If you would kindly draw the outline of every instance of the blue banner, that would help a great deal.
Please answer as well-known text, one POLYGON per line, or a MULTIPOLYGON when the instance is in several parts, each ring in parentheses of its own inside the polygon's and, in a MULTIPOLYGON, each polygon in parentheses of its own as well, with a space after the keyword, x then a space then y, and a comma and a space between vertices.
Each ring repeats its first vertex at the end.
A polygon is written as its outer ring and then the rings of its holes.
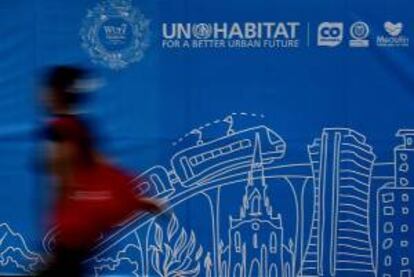
POLYGON ((2 44, 0 122, 0 172, 2 179, 0 190, 0 275, 26 275, 42 265, 53 246, 54 230, 42 230, 50 192, 47 177, 36 168, 40 141, 36 135, 41 124, 42 110, 39 106, 41 72, 45 67, 60 64, 74 64, 94 68, 101 78, 96 98, 87 108, 95 117, 101 136, 101 151, 137 176, 143 176, 147 182, 137 184, 142 191, 167 203, 167 211, 159 216, 141 214, 127 221, 99 241, 94 255, 87 262, 94 276, 279 276, 352 276, 405 277, 414 276, 414 174, 414 106, 413 3, 403 0, 274 1, 124 0, 87 0, 83 1, 22 0, 0 3, 2 44))

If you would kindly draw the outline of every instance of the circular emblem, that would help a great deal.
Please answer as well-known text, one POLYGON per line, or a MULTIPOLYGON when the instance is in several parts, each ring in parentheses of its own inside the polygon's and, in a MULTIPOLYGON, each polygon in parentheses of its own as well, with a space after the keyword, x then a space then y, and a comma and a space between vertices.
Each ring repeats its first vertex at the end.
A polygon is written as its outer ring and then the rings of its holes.
POLYGON ((199 24, 194 25, 192 29, 193 35, 198 39, 207 39, 211 37, 213 32, 212 27, 210 24, 203 23, 199 23, 199 24))
POLYGON ((82 41, 82 47, 88 52, 95 63, 99 63, 113 69, 119 70, 131 63, 140 61, 143 58, 145 49, 149 46, 149 22, 138 9, 132 7, 131 0, 113 0, 111 1, 104 1, 88 12, 81 29, 80 33, 82 41))
POLYGON ((364 22, 360 21, 352 24, 350 29, 350 33, 353 39, 358 40, 363 40, 367 38, 368 38, 370 30, 369 31, 369 26, 364 22))

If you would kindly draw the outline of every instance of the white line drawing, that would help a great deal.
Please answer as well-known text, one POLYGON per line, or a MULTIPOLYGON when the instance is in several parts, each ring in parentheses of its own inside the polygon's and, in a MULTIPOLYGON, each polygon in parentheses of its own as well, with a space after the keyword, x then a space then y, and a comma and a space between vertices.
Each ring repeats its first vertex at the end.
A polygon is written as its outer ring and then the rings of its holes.
POLYGON ((233 131, 234 120, 232 116, 227 116, 223 121, 229 124, 228 131, 227 129, 226 135, 231 135, 235 133, 234 129, 233 131))
MULTIPOLYGON (((398 225, 395 221, 396 216, 409 216, 414 209, 412 205, 414 197, 411 182, 410 161, 414 151, 414 130, 401 130, 398 135, 404 138, 404 145, 395 148, 395 162, 376 162, 376 157, 365 136, 349 128, 324 128, 321 134, 308 149, 309 162, 285 163, 286 142, 276 133, 265 125, 234 129, 234 115, 251 116, 246 113, 234 113, 221 120, 217 119, 194 130, 203 131, 223 122, 228 124, 227 132, 218 137, 179 149, 171 158, 167 167, 159 165, 149 169, 133 182, 141 192, 168 201, 170 210, 202 194, 207 200, 210 211, 211 231, 212 246, 200 244, 203 248, 203 254, 198 259, 198 275, 203 276, 225 277, 236 276, 276 276, 280 277, 307 276, 338 276, 352 274, 359 277, 387 274, 385 262, 406 264, 401 270, 401 274, 410 274, 414 257, 409 253, 397 257, 389 251, 398 244, 403 249, 408 249, 414 243, 411 222, 398 225), (245 190, 241 209, 237 214, 226 212, 226 202, 221 200, 223 191, 231 189, 235 191, 245 190), (283 182, 291 190, 290 199, 271 198, 267 195, 270 187, 283 182), (273 211, 274 204, 288 200, 293 202, 292 210, 289 214, 273 211), (400 242, 388 237, 396 232, 407 234, 400 242), (384 226, 393 226, 392 233, 384 233, 384 226), (262 229, 270 224, 274 227, 260 233, 255 228, 262 229), (271 253, 276 251, 273 245, 277 245, 277 258, 271 253), (229 228, 222 231, 224 223, 229 228), (288 223, 294 227, 287 230, 288 223), (144 183, 138 181, 144 179, 144 183)), ((100 269, 114 269, 125 257, 114 255, 104 263, 110 249, 126 250, 135 244, 127 239, 141 231, 147 234, 157 220, 147 214, 137 214, 98 244, 96 260, 100 261, 100 269)), ((135 245, 145 253, 139 261, 132 259, 127 262, 141 268, 136 276, 148 275, 152 257, 146 240, 146 245, 135 245)), ((163 231, 163 239, 168 239, 168 233, 175 229, 171 226, 163 231)), ((44 241, 50 244, 52 235, 44 241)), ((198 230, 193 230, 195 239, 198 230)), ((165 269, 160 265, 161 272, 165 269)))
MULTIPOLYGON (((229 246, 228 273, 222 275, 229 276, 287 276, 284 270, 284 265, 283 243, 284 243, 282 218, 280 214, 275 215, 266 192, 267 188, 264 172, 261 150, 260 136, 256 135, 255 145, 253 157, 246 185, 239 216, 235 218, 229 217, 230 224, 229 233, 229 246)), ((287 265, 292 268, 292 263, 287 265)))
MULTIPOLYGON (((162 277, 167 276, 198 276, 202 265, 203 247, 197 245, 195 233, 191 230, 190 234, 182 227, 180 228, 177 218, 174 213, 170 219, 167 228, 163 229, 158 223, 154 223, 152 228, 149 228, 147 240, 148 251, 150 262, 150 267, 147 273, 153 276, 158 276, 162 277)), ((207 264, 204 266, 211 268, 211 258, 209 263, 208 260, 204 261, 207 264)))
POLYGON ((102 276, 112 275, 117 274, 125 274, 126 269, 125 268, 127 265, 128 269, 127 273, 132 276, 141 276, 143 269, 143 255, 141 245, 137 236, 137 242, 133 244, 129 242, 121 251, 117 252, 115 257, 113 258, 95 259, 93 267, 94 269, 95 277, 102 276), (122 270, 118 269, 122 267, 122 270))
POLYGON ((414 269, 412 262, 414 259, 414 254, 410 245, 414 243, 413 239, 414 235, 414 226, 412 223, 412 215, 410 215, 410 211, 414 210, 414 187, 412 183, 406 182, 406 180, 413 180, 410 170, 414 165, 414 147, 413 143, 414 135, 414 129, 402 129, 397 132, 397 136, 403 138, 403 144, 394 148, 394 164, 395 180, 381 187, 377 193, 377 248, 377 276, 394 276, 399 273, 399 276, 412 276, 414 269))
MULTIPOLYGON (((232 121, 234 117, 237 116, 248 117, 246 116, 255 117, 265 118, 265 115, 263 114, 257 115, 259 114, 254 113, 250 113, 244 112, 238 113, 234 112, 232 113, 224 118, 225 119, 217 119, 213 121, 207 123, 195 129, 202 131, 205 128, 215 124, 218 124, 222 122, 228 123, 230 122, 228 122, 231 117, 232 121)), ((194 129, 191 132, 187 133, 182 137, 181 137, 176 141, 171 144, 174 146, 175 146, 180 142, 181 142, 187 137, 193 134, 191 133, 194 129)))
POLYGON ((130 276, 144 276, 144 252, 139 235, 135 231, 121 241, 119 243, 115 249, 107 249, 100 255, 95 257, 90 261, 89 266, 93 269, 95 277, 102 276, 110 276, 127 274, 130 276))
POLYGON ((254 149, 254 142, 256 134, 258 134, 263 144, 263 154, 265 163, 269 163, 275 159, 279 159, 284 156, 286 148, 286 144, 275 132, 264 126, 260 126, 239 131, 227 136, 207 142, 202 145, 198 145, 190 147, 178 152, 172 157, 171 162, 172 167, 177 175, 180 182, 184 187, 204 180, 202 179, 210 179, 224 168, 231 168, 238 165, 248 165, 254 149))
POLYGON ((42 265, 44 264, 43 258, 38 254, 30 250, 29 249, 24 238, 18 233, 13 231, 11 227, 6 223, 0 223, 0 270, 1 274, 22 275, 26 275, 32 273, 42 265))
POLYGON ((338 271, 348 271, 374 273, 373 252, 370 236, 369 225, 369 211, 370 177, 372 172, 375 156, 370 146, 366 144, 366 137, 350 129, 344 128, 325 128, 322 133, 322 137, 315 140, 313 144, 308 147, 314 178, 314 209, 310 236, 301 269, 300 276, 336 276, 338 271))
POLYGON ((189 133, 195 135, 198 137, 197 142, 196 144, 198 145, 202 145, 204 143, 202 137, 202 132, 200 130, 196 129, 193 130, 189 133))
POLYGON ((204 260, 204 264, 205 274, 206 277, 211 277, 212 275, 212 269, 211 269, 213 264, 212 260, 210 256, 210 252, 207 252, 206 256, 204 260))

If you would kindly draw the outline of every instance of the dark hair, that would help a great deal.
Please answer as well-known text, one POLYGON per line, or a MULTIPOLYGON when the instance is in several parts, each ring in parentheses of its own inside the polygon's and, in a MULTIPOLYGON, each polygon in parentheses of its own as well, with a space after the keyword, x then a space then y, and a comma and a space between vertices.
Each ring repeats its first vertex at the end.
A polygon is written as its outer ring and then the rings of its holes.
POLYGON ((87 70, 79 67, 65 65, 52 67, 48 70, 45 77, 45 85, 53 90, 53 93, 56 93, 60 100, 67 104, 71 106, 78 104, 84 100, 86 94, 77 91, 76 87, 76 83, 86 78, 88 74, 87 70))

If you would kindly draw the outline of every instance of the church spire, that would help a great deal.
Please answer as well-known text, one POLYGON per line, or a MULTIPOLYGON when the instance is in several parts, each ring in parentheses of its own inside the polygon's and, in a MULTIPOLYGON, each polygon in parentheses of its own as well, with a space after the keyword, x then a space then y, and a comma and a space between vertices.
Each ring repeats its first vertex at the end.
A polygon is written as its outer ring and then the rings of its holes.
POLYGON ((264 212, 268 212, 268 201, 266 193, 267 186, 265 180, 260 138, 258 134, 256 134, 253 153, 249 172, 248 173, 247 185, 245 189, 245 194, 243 198, 243 213, 240 214, 256 216, 260 215, 264 212))
POLYGON ((257 167, 262 167, 263 164, 262 159, 261 143, 260 138, 258 134, 256 134, 255 139, 255 145, 253 155, 253 163, 251 163, 257 167))
POLYGON ((263 164, 261 148, 261 143, 260 138, 258 134, 256 134, 255 139, 255 143, 253 152, 252 161, 250 166, 250 170, 248 173, 248 186, 253 186, 254 184, 255 175, 255 171, 264 169, 263 168, 263 164))

